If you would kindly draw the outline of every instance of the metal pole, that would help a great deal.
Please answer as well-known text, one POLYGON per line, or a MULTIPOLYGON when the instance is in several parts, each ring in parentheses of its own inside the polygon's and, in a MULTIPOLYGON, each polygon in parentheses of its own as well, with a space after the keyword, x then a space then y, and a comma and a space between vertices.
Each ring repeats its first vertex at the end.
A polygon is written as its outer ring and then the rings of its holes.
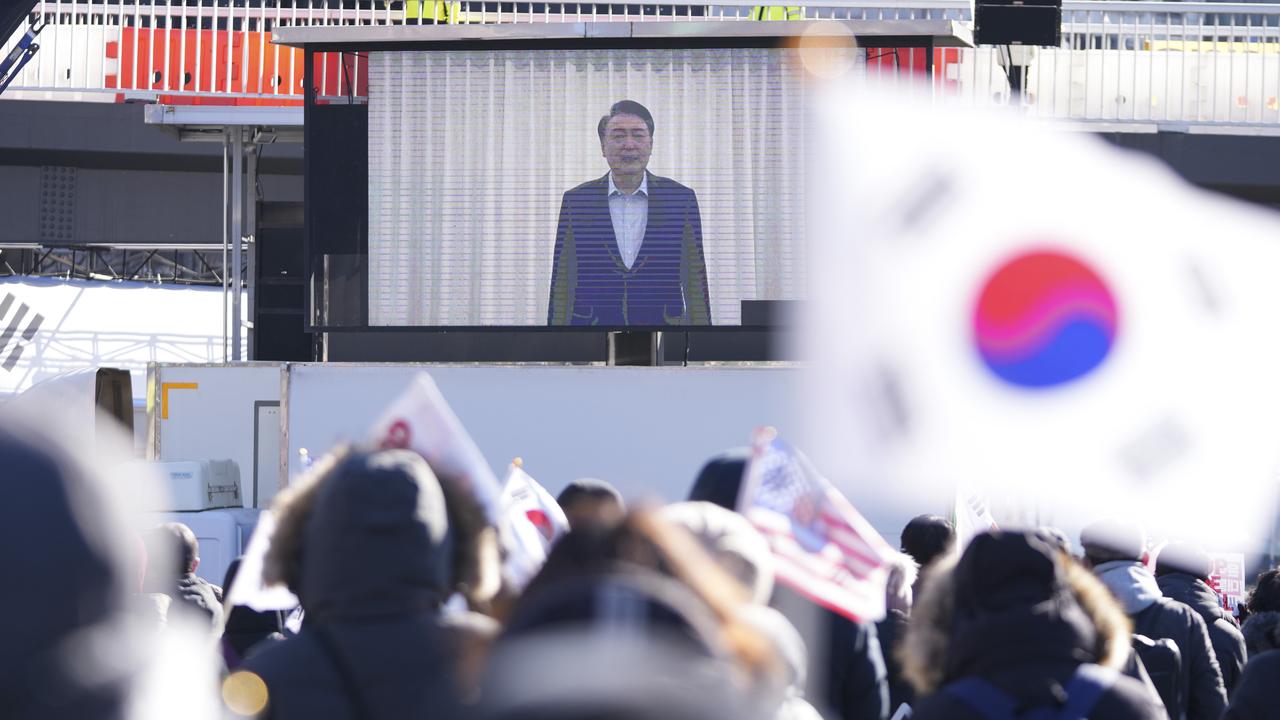
POLYGON ((222 304, 223 320, 222 324, 223 334, 223 363, 228 361, 228 260, 228 220, 229 206, 228 199, 229 191, 228 154, 230 139, 230 129, 224 129, 222 168, 223 172, 222 233, 222 281, 223 297, 222 304))
POLYGON ((245 300, 247 304, 246 311, 250 320, 246 325, 246 338, 247 356, 249 360, 255 359, 256 325, 256 277, 257 245, 256 238, 257 230, 256 205, 258 200, 257 183, 258 152, 259 145, 256 137, 251 137, 247 148, 246 171, 246 184, 248 188, 246 210, 245 234, 249 241, 247 259, 245 300))
POLYGON ((232 356, 238 363, 242 358, 242 341, 241 337, 242 325, 241 302, 243 285, 241 275, 242 266, 244 199, 244 140, 242 127, 236 127, 232 133, 232 195, 231 212, 232 271, 231 278, 232 297, 231 302, 231 322, 232 356))
POLYGON ((1273 569, 1277 567, 1276 560, 1277 538, 1277 530, 1280 529, 1280 503, 1274 503, 1273 516, 1271 526, 1271 530, 1268 547, 1268 565, 1267 569, 1273 569))

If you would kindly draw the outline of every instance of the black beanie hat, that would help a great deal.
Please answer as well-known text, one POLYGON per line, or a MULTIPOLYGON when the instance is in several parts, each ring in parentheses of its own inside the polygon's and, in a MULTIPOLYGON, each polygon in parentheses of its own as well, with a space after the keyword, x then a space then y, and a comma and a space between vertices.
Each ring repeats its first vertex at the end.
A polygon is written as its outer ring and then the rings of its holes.
POLYGON ((751 455, 751 449, 743 447, 728 450, 710 459, 700 471, 689 494, 688 501, 706 501, 736 512, 739 493, 747 464, 751 455))

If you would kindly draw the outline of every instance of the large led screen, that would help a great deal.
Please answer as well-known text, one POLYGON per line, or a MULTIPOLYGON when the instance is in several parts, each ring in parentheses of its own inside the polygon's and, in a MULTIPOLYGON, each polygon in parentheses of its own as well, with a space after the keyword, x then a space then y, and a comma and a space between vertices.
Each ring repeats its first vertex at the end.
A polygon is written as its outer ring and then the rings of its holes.
POLYGON ((804 89, 796 50, 762 48, 715 49, 542 49, 538 50, 373 52, 369 53, 369 324, 373 326, 507 326, 680 327, 742 324, 742 301, 803 299, 804 288, 804 152, 804 89))

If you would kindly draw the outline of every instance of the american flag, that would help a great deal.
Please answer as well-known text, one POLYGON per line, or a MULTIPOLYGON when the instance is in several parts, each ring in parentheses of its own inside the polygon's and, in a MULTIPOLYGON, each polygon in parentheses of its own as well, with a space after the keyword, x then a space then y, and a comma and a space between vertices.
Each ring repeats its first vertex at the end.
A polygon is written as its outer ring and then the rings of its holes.
POLYGON ((804 455, 777 438, 772 430, 758 431, 739 500, 740 511, 765 535, 777 560, 777 578, 814 602, 855 621, 874 621, 885 617, 886 560, 895 552, 859 513, 813 466, 804 455))

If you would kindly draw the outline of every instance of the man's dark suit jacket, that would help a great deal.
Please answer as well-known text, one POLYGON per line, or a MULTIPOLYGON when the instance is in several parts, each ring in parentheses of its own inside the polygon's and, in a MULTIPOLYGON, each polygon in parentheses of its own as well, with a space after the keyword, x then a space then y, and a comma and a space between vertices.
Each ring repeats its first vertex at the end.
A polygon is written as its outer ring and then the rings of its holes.
POLYGON ((563 195, 556 238, 548 317, 548 325, 650 326, 711 324, 709 298, 699 209, 695 191, 670 179, 648 174, 648 216, 642 244, 630 270, 625 266, 620 255, 608 204, 608 175, 573 188, 563 195))

